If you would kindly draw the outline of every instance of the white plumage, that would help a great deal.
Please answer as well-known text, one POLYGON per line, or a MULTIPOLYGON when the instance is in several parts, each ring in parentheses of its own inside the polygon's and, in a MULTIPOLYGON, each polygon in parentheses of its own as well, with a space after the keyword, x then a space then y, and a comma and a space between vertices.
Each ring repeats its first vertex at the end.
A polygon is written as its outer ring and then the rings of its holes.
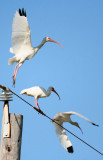
POLYGON ((15 66, 15 68, 13 76, 13 85, 15 86, 16 75, 17 75, 18 70, 24 62, 26 60, 28 60, 34 57, 34 56, 43 45, 47 42, 53 42, 58 44, 62 47, 59 43, 53 40, 48 37, 45 37, 42 41, 37 47, 33 47, 31 43, 31 33, 28 22, 26 15, 26 11, 23 10, 25 9, 20 10, 19 8, 19 13, 17 10, 16 12, 13 19, 12 30, 12 47, 10 48, 10 52, 14 54, 15 54, 15 56, 9 59, 8 64, 11 65, 15 62, 19 63, 15 66))
POLYGON ((22 94, 30 96, 35 97, 35 103, 38 108, 39 109, 40 109, 38 103, 38 99, 41 98, 47 97, 50 96, 51 92, 52 91, 58 95, 58 96, 60 100, 60 97, 58 93, 57 93, 53 87, 49 87, 47 91, 43 88, 38 86, 36 86, 26 89, 23 90, 19 93, 22 94))
POLYGON ((99 126, 95 124, 88 119, 82 115, 76 112, 74 112, 70 111, 72 112, 68 112, 60 113, 56 114, 56 115, 53 120, 53 122, 55 130, 61 144, 68 152, 73 153, 73 148, 72 144, 69 139, 65 131, 61 126, 63 126, 64 121, 65 122, 68 122, 73 125, 74 125, 80 129, 82 131, 77 122, 73 122, 70 117, 72 115, 76 115, 86 120, 93 125, 97 126, 99 126), (55 121, 59 124, 56 124, 54 121, 55 121))

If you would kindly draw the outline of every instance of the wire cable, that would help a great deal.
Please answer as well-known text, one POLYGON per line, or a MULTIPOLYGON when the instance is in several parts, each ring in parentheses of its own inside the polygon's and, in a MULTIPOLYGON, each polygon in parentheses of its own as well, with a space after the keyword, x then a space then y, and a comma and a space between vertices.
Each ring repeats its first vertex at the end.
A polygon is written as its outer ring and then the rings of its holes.
POLYGON ((75 137, 88 146, 100 154, 103 155, 103 153, 102 153, 93 147, 83 140, 67 129, 59 124, 53 119, 51 118, 47 115, 41 110, 37 108, 28 102, 17 94, 10 89, 2 85, 0 85, 0 89, 1 88, 5 90, 9 91, 20 99, 26 103, 34 109, 39 113, 43 115, 53 122, 54 122, 62 128, 66 130, 68 132, 75 137))

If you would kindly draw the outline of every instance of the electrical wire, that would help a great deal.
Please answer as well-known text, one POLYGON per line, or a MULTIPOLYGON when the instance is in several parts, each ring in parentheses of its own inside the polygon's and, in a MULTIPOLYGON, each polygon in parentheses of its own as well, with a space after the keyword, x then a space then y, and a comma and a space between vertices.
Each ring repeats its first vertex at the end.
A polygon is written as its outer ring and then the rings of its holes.
POLYGON ((51 118, 47 115, 41 110, 37 108, 28 102, 17 94, 10 89, 2 85, 0 85, 0 89, 1 87, 4 91, 5 90, 9 91, 20 99, 26 103, 34 109, 39 113, 43 115, 53 122, 54 122, 62 128, 66 130, 68 132, 75 137, 88 146, 100 154, 103 155, 103 153, 102 153, 93 147, 83 140, 67 129, 59 124, 53 119, 51 118))

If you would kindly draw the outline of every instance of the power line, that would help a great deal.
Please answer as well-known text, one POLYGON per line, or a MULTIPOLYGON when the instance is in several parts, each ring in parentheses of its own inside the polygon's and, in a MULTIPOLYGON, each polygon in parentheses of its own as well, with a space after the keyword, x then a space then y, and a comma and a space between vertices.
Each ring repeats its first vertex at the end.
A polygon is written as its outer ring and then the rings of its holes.
POLYGON ((5 90, 9 91, 20 99, 26 103, 34 109, 39 113, 45 116, 46 117, 50 120, 54 122, 62 128, 64 129, 75 137, 88 146, 100 154, 103 155, 103 153, 102 153, 93 147, 83 140, 77 136, 73 133, 71 132, 67 129, 59 124, 54 120, 47 115, 41 110, 37 108, 28 102, 24 99, 22 98, 17 94, 10 89, 2 85, 0 85, 0 89, 1 88, 5 90))

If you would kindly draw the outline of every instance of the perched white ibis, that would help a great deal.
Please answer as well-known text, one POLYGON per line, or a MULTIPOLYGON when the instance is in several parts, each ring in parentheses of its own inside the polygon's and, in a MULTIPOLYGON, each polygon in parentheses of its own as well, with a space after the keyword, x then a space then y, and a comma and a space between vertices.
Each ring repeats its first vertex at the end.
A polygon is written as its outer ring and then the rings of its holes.
POLYGON ((76 115, 82 118, 83 118, 93 125, 97 126, 99 126, 95 124, 88 119, 82 115, 78 113, 74 112, 70 111, 72 112, 68 112, 60 113, 56 114, 56 115, 53 120, 53 122, 55 129, 57 135, 59 139, 61 144, 69 153, 73 153, 73 148, 72 144, 69 139, 65 131, 61 126, 63 125, 63 122, 68 122, 73 125, 74 125, 80 129, 82 131, 78 123, 77 122, 73 122, 70 117, 72 115, 76 115), (54 123, 56 122, 59 124, 54 123))
POLYGON ((60 97, 58 93, 57 93, 53 87, 49 87, 47 91, 43 88, 38 86, 36 86, 26 89, 23 90, 19 93, 21 94, 31 96, 35 98, 35 103, 38 109, 40 109, 38 103, 38 99, 41 98, 47 97, 50 96, 51 92, 52 91, 57 94, 57 95, 59 98, 60 100, 60 97))
POLYGON ((43 45, 47 42, 53 42, 59 44, 62 48, 61 44, 60 44, 57 42, 48 37, 45 37, 42 41, 37 47, 33 47, 31 43, 31 33, 28 22, 26 14, 26 10, 25 12, 24 9, 19 9, 19 13, 17 10, 14 16, 12 27, 12 48, 10 48, 10 52, 14 54, 15 54, 15 56, 9 59, 8 64, 11 65, 15 62, 17 62, 17 66, 16 64, 13 76, 13 85, 15 86, 16 75, 17 75, 18 70, 24 62, 26 60, 28 60, 34 57, 34 56, 43 45))

